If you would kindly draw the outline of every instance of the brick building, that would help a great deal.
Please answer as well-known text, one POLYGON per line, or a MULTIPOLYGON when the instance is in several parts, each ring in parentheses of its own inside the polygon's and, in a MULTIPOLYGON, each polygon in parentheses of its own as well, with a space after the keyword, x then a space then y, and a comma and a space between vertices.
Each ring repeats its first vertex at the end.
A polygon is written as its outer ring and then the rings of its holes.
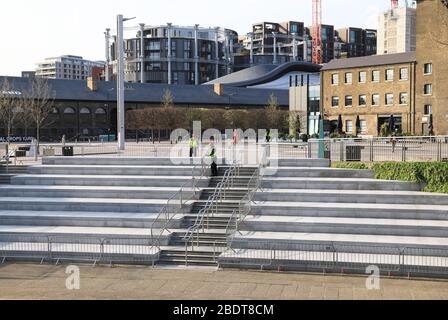
POLYGON ((395 128, 396 132, 415 133, 415 125, 414 72, 416 61, 415 53, 406 53, 335 60, 323 66, 321 73, 322 103, 324 119, 331 120, 333 131, 335 131, 339 116, 342 116, 344 131, 348 134, 370 136, 377 136, 382 125, 388 122, 392 114, 395 119, 395 128))
POLYGON ((430 134, 431 118, 433 119, 433 133, 436 135, 448 135, 448 38, 448 0, 422 0, 418 1, 417 12, 417 56, 416 79, 416 118, 417 123, 416 130, 418 134, 430 134))

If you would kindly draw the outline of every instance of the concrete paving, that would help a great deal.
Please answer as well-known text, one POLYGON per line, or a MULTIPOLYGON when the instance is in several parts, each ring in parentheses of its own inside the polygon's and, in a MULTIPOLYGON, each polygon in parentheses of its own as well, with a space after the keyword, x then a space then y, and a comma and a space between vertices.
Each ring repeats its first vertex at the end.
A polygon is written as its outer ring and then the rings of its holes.
POLYGON ((393 300, 397 299, 410 300, 448 300, 448 281, 408 280, 381 278, 379 290, 367 290, 365 277, 302 274, 296 273, 247 272, 233 271, 220 271, 204 268, 153 269, 148 267, 121 267, 117 268, 80 266, 80 290, 66 290, 67 273, 65 265, 5 264, 0 266, 0 299, 76 300, 85 299, 91 300, 100 299, 157 300, 281 300, 393 300))

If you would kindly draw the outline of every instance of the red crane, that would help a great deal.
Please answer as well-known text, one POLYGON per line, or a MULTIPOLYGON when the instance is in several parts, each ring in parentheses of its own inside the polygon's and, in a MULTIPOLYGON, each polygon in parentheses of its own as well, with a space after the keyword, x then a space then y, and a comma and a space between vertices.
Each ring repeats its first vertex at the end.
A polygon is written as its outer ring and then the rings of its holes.
POLYGON ((391 0, 391 5, 393 10, 394 9, 398 8, 399 4, 399 0, 391 0))
POLYGON ((322 4, 321 0, 313 0, 313 15, 312 38, 312 48, 313 56, 312 61, 316 64, 323 64, 322 43, 322 4))

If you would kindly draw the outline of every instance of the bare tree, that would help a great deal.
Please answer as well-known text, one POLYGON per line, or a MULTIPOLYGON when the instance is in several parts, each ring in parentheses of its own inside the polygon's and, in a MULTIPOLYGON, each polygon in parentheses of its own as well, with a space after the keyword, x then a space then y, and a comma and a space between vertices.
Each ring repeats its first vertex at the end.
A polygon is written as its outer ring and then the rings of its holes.
POLYGON ((282 113, 279 109, 279 106, 277 97, 272 93, 269 98, 268 103, 268 104, 265 110, 266 111, 266 115, 267 125, 270 127, 266 129, 279 129, 282 124, 282 113))
POLYGON ((10 139, 13 128, 17 120, 20 113, 21 107, 22 98, 21 93, 14 91, 13 86, 5 77, 0 87, 0 119, 3 124, 3 126, 6 131, 7 143, 10 144, 10 139))
POLYGON ((36 131, 36 140, 37 144, 35 157, 37 158, 40 142, 40 130, 47 124, 46 121, 48 117, 51 113, 53 109, 54 99, 54 93, 51 87, 48 83, 48 80, 43 78, 36 78, 31 79, 30 88, 25 94, 25 102, 23 106, 24 110, 28 112, 31 118, 35 125, 36 131))

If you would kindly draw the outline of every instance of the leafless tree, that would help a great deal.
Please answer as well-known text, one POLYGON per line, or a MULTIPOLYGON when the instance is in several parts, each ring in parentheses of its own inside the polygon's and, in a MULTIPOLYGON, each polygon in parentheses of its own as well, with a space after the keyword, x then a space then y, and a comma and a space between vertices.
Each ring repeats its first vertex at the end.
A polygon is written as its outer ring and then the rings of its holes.
POLYGON ((13 128, 17 120, 20 113, 22 101, 22 93, 14 91, 13 86, 5 77, 0 87, 0 119, 6 132, 7 142, 10 143, 10 139, 13 128))
POLYGON ((37 158, 40 142, 40 130, 47 124, 46 121, 48 117, 51 113, 53 109, 54 99, 54 93, 51 87, 48 83, 48 80, 43 78, 36 78, 31 79, 30 85, 30 89, 26 92, 24 97, 25 101, 23 105, 24 111, 28 113, 34 123, 36 130, 36 143, 37 141, 36 149, 37 151, 35 156, 37 160, 37 158))
POLYGON ((270 127, 266 129, 280 129, 280 127, 282 127, 284 120, 284 116, 283 112, 279 110, 279 106, 277 97, 273 94, 271 94, 268 101, 268 105, 267 105, 265 110, 266 114, 266 118, 268 127, 270 127))

